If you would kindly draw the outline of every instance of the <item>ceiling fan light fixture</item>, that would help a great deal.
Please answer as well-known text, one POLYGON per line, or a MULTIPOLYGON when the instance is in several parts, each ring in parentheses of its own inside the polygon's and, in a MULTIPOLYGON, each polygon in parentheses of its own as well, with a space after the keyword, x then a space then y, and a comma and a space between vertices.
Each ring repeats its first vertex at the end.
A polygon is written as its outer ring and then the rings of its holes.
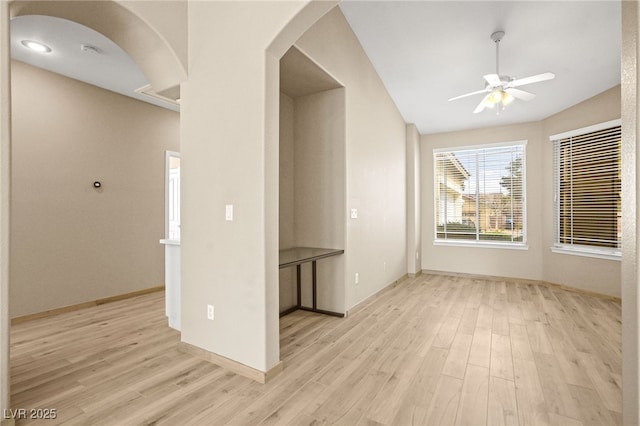
POLYGON ((508 92, 502 91, 502 96, 501 101, 504 107, 505 106, 506 106, 513 102, 515 98, 510 94, 508 92))
POLYGON ((488 108, 492 109, 498 104, 497 115, 501 109, 504 110, 506 106, 513 102, 515 98, 511 94, 507 92, 501 87, 497 88, 490 93, 486 97, 480 105, 484 105, 484 108, 488 108))
POLYGON ((497 104, 501 102, 503 97, 502 92, 499 90, 494 90, 490 95, 488 98, 489 103, 492 105, 497 104))

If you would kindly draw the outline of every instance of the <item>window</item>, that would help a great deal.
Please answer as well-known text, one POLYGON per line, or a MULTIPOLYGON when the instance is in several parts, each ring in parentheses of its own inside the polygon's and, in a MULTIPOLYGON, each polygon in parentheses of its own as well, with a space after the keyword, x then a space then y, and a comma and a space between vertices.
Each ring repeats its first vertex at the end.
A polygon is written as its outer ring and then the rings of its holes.
POLYGON ((619 258, 621 253, 621 131, 620 120, 616 120, 550 137, 554 144, 555 224, 555 251, 607 257, 619 258))
POLYGON ((504 143, 446 150, 440 149, 434 150, 435 242, 484 245, 505 245, 526 247, 525 158, 526 141, 504 143))

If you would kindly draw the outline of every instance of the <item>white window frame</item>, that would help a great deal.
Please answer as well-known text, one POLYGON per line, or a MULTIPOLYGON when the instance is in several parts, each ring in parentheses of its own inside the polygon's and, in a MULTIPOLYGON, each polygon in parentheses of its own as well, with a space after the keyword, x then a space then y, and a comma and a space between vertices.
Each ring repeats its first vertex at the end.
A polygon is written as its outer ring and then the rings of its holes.
MULTIPOLYGON (((553 151, 554 159, 553 173, 554 191, 554 244, 551 248, 551 252, 562 254, 581 256, 604 259, 621 261, 622 255, 622 248, 611 248, 572 244, 563 244, 559 242, 560 228, 560 203, 558 202, 559 192, 559 182, 558 175, 559 171, 555 166, 558 161, 554 145, 553 151)), ((554 143, 559 140, 590 133, 622 125, 621 119, 617 119, 553 135, 549 137, 550 142, 554 143)))
POLYGON ((171 159, 176 158, 180 159, 181 153, 167 150, 165 153, 165 238, 174 241, 180 241, 180 229, 175 236, 170 230, 170 226, 171 218, 177 219, 178 228, 180 228, 180 183, 179 171, 178 174, 178 188, 172 188, 172 178, 171 159), (171 196, 173 193, 174 197, 171 196))
POLYGON ((462 146, 447 148, 439 148, 433 149, 433 159, 434 193, 433 197, 434 205, 434 217, 433 221, 434 233, 433 245, 438 246, 449 246, 500 249, 528 250, 527 223, 527 179, 526 152, 527 140, 512 141, 486 144, 462 146), (479 240, 467 240, 439 239, 436 220, 438 205, 436 201, 435 187, 437 183, 437 154, 456 151, 467 151, 491 148, 506 147, 523 146, 522 185, 522 242, 479 240))

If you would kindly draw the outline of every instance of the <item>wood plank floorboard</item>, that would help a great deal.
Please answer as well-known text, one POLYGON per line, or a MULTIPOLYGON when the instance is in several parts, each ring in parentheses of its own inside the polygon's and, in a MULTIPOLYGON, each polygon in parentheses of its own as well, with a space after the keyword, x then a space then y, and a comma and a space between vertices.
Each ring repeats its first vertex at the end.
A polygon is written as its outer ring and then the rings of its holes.
POLYGON ((21 323, 12 327, 11 360, 12 409, 57 409, 55 420, 18 419, 16 425, 293 425, 330 424, 359 425, 621 425, 622 396, 621 321, 620 303, 610 299, 530 282, 426 274, 399 282, 376 296, 343 319, 298 310, 280 320, 280 350, 285 369, 265 386, 179 351, 180 334, 168 327, 164 311, 164 295, 160 292, 21 323))

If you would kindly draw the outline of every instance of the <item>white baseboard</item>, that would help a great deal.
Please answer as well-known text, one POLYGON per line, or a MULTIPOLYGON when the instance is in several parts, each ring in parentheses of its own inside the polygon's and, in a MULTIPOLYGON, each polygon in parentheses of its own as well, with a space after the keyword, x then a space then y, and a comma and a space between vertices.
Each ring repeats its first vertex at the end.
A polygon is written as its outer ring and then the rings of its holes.
POLYGON ((195 346, 185 342, 180 342, 178 346, 179 350, 229 370, 235 373, 253 380, 259 383, 264 384, 277 375, 283 370, 283 365, 282 360, 266 372, 261 371, 225 357, 195 346))

